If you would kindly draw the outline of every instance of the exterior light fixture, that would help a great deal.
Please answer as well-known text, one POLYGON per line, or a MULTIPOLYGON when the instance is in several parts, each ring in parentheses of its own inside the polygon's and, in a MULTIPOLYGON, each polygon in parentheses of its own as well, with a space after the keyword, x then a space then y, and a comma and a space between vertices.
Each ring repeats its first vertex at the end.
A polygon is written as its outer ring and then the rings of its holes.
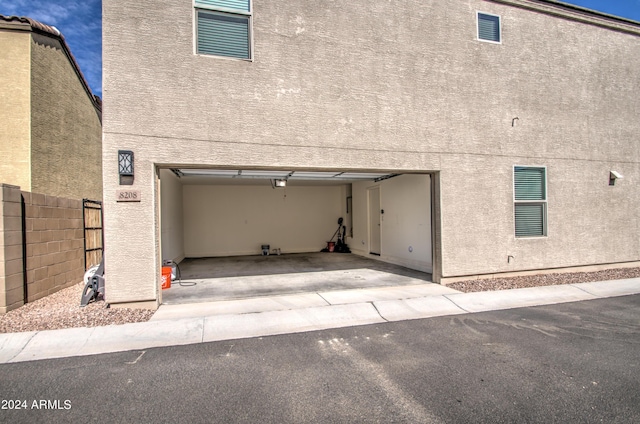
POLYGON ((610 171, 609 185, 611 186, 615 185, 615 181, 618 179, 623 179, 623 175, 617 172, 612 170, 613 171, 610 171))
POLYGON ((286 179, 275 179, 274 182, 275 187, 286 187, 287 182, 286 179))
POLYGON ((122 150, 118 150, 118 171, 121 185, 132 185, 134 178, 134 154, 132 151, 122 150))

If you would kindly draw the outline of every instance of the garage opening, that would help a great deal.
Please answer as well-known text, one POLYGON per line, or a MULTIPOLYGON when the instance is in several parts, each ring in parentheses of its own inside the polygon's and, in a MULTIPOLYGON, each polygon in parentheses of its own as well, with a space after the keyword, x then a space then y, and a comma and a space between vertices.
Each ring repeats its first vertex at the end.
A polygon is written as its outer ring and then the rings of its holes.
POLYGON ((162 258, 178 264, 180 276, 185 285, 162 291, 162 303, 198 302, 327 290, 336 290, 421 284, 432 280, 432 209, 431 176, 427 174, 406 174, 383 172, 369 172, 220 169, 166 168, 160 170, 161 199, 160 210, 162 258), (327 252, 338 239, 347 244, 350 253, 327 252))

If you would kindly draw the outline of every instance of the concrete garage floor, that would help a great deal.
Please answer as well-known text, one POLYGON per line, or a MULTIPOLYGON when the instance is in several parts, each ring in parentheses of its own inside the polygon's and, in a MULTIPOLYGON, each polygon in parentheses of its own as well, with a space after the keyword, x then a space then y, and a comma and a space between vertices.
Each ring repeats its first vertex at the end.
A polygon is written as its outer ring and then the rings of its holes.
POLYGON ((166 305, 174 305, 294 294, 324 292, 357 289, 420 285, 432 282, 430 274, 350 254, 336 253, 306 253, 263 256, 250 256, 186 259, 179 264, 183 287, 175 279, 171 288, 162 291, 162 303, 166 305))

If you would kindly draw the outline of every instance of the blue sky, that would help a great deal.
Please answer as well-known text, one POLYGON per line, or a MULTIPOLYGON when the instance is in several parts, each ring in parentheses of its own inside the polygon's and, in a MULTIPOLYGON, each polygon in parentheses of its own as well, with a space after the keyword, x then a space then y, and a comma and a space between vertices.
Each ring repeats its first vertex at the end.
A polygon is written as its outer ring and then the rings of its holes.
MULTIPOLYGON (((63 34, 84 75, 95 94, 102 96, 101 70, 102 66, 101 53, 101 0, 0 0, 0 14, 9 15, 28 16, 49 25, 57 27, 63 34)), ((565 0, 565 2, 638 21, 640 21, 640 0, 565 0)))

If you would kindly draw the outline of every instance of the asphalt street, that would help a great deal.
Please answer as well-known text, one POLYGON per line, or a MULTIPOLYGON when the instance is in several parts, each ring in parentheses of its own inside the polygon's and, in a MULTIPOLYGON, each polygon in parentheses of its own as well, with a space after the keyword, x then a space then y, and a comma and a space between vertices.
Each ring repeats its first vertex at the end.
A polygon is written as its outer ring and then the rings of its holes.
POLYGON ((599 300, 388 323, 286 335, 0 365, 0 422, 15 423, 52 422, 158 422, 343 423, 357 422, 464 423, 640 423, 640 294, 599 300))

